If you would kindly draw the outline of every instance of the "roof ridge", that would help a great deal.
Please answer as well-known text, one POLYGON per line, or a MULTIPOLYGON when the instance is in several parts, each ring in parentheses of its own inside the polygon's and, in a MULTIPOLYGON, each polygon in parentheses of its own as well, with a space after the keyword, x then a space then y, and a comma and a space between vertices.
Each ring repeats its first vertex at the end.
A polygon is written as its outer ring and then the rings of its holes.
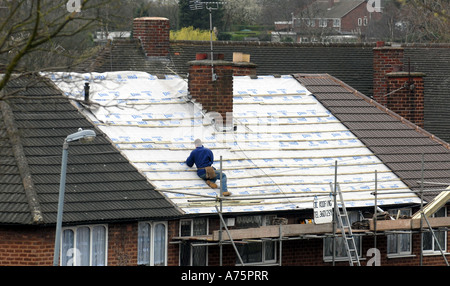
POLYGON ((5 125, 8 135, 10 141, 12 146, 12 150, 18 166, 19 172, 21 177, 31 214, 32 222, 35 224, 39 224, 44 222, 39 201, 38 202, 37 196, 32 179, 31 178, 31 174, 28 163, 25 156, 22 144, 20 139, 19 132, 15 124, 13 112, 9 104, 4 101, 0 101, 0 109, 3 115, 5 125))

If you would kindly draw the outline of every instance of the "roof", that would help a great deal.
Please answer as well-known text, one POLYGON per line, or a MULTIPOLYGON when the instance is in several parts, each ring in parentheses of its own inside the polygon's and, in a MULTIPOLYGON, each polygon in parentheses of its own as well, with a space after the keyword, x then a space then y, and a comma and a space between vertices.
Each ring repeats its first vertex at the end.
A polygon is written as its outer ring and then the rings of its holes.
POLYGON ((113 40, 109 40, 104 46, 100 46, 98 51, 94 52, 94 55, 76 65, 72 71, 81 72, 89 72, 93 71, 97 72, 120 71, 126 70, 143 71, 155 74, 169 74, 173 73, 173 67, 169 57, 146 57, 139 40, 138 39, 120 38, 114 38, 113 40))
MULTIPOLYGON (((315 44, 252 42, 229 42, 215 41, 214 46, 214 52, 225 54, 225 60, 232 60, 234 52, 242 52, 251 55, 251 61, 257 65, 257 75, 267 75, 305 73, 326 73, 346 83, 356 90, 369 97, 373 96, 373 53, 374 43, 321 43, 315 44)), ((447 111, 450 107, 450 87, 448 75, 450 71, 450 50, 448 44, 411 44, 403 46, 404 50, 405 68, 410 64, 413 70, 425 73, 424 82, 425 88, 424 125, 426 130, 445 141, 450 142, 450 119, 447 111)), ((171 60, 174 65, 174 69, 178 75, 183 76, 188 72, 188 62, 195 58, 196 52, 210 52, 210 42, 181 41, 171 42, 171 60)))
POLYGON ((360 5, 366 2, 365 0, 341 0, 333 3, 331 7, 329 1, 315 1, 307 8, 308 12, 305 16, 308 18, 320 18, 318 17, 325 18, 341 18, 360 5))
MULTIPOLYGON (((51 79, 71 98, 81 97, 80 81, 90 81, 93 106, 84 112, 95 125, 110 138, 135 167, 145 174, 155 187, 185 212, 189 214, 214 213, 218 190, 209 188, 196 174, 195 169, 187 167, 184 162, 193 148, 193 142, 197 137, 203 139, 204 145, 212 149, 216 159, 215 167, 219 169, 219 158, 222 157, 223 171, 228 175, 228 189, 232 194, 229 200, 224 201, 224 212, 233 213, 311 209, 314 196, 328 196, 335 174, 334 162, 338 163, 338 180, 349 207, 374 206, 375 170, 380 174, 378 189, 398 192, 394 194, 379 195, 378 205, 393 205, 419 203, 417 198, 399 178, 304 86, 292 76, 259 76, 256 80, 246 76, 234 77, 234 119, 237 130, 224 133, 216 130, 207 114, 203 114, 201 106, 187 98, 187 82, 178 76, 167 76, 163 79, 143 72, 112 72, 106 73, 74 74, 52 74, 51 79)), ((346 89, 341 85, 332 87, 329 92, 338 92, 346 89)))
MULTIPOLYGON (((327 74, 295 74, 296 79, 315 95, 318 100, 356 136, 391 170, 414 191, 421 191, 422 176, 425 190, 443 189, 450 185, 450 157, 449 144, 443 141, 426 131, 407 121, 366 96, 358 92, 339 80, 327 74), (440 183, 440 186, 433 183, 440 183)), ((424 199, 430 201, 439 191, 424 194, 424 199)))
MULTIPOLYGON (((372 97, 373 75, 373 43, 364 43, 352 44, 342 43, 308 44, 257 42, 233 42, 215 41, 214 46, 214 52, 225 54, 225 60, 231 60, 234 52, 242 52, 251 55, 251 61, 257 65, 257 75, 295 74, 299 73, 308 74, 326 74, 343 82, 358 94, 363 94, 368 97, 372 97)), ((450 93, 447 76, 450 59, 450 50, 446 44, 410 44, 404 46, 405 67, 410 63, 413 70, 425 72, 425 129, 432 134, 428 137, 437 137, 450 142, 449 128, 450 120, 446 120, 448 111, 446 107, 450 101, 446 99, 450 93)), ((188 74, 188 62, 194 58, 197 52, 210 52, 210 42, 192 41, 172 41, 171 46, 170 59, 172 73, 184 77, 188 74)), ((440 148, 436 155, 432 155, 435 150, 427 149, 425 159, 434 157, 435 159, 430 161, 428 170, 425 174, 428 181, 439 179, 442 183, 447 181, 443 178, 448 177, 445 167, 446 156, 441 157, 442 152, 447 153, 440 148)), ((408 158, 410 167, 414 165, 415 171, 409 174, 417 178, 417 165, 420 161, 415 153, 416 158, 408 158)), ((393 132, 383 129, 376 136, 380 141, 389 139, 393 132)), ((357 110, 358 106, 349 105, 340 107, 346 111, 357 110)), ((124 70, 130 70, 126 61, 122 61, 124 70)), ((389 164, 395 171, 396 167, 403 168, 400 164, 389 164)), ((371 130, 366 130, 365 132, 375 136, 371 130)), ((407 181, 412 183, 417 180, 413 178, 407 181)), ((349 101, 344 104, 355 103, 358 101, 349 101)), ((364 130, 358 130, 359 135, 363 134, 364 130)), ((327 94, 332 99, 333 93, 327 94)), ((349 115, 341 119, 344 120, 348 119, 349 115)), ((417 184, 410 187, 417 188, 417 184)), ((369 140, 367 144, 375 141, 369 140)), ((422 136, 427 132, 421 132, 422 136)), ((372 126, 375 122, 367 125, 372 126)))
POLYGON ((5 101, 1 101, 0 123, 0 203, 1 207, 0 224, 31 224, 35 223, 54 224, 56 220, 61 167, 62 144, 67 135, 77 132, 79 128, 94 130, 97 134, 96 140, 86 145, 76 142, 70 143, 66 181, 63 223, 75 223, 104 222, 120 220, 145 219, 177 216, 181 213, 165 198, 157 192, 142 174, 138 172, 99 129, 88 121, 68 99, 48 81, 40 77, 31 76, 17 78, 8 83, 6 94, 15 94, 5 101))
MULTIPOLYGON (((259 42, 228 42, 216 41, 214 44, 214 52, 224 54, 226 60, 232 61, 234 52, 240 52, 251 55, 250 61, 257 65, 257 75, 284 75, 298 73, 325 73, 330 74, 349 84, 354 88, 367 95, 372 95, 373 76, 372 72, 373 58, 373 44, 303 44, 281 43, 259 42)), ((177 41, 171 43, 171 59, 174 65, 176 73, 181 76, 185 76, 188 72, 188 62, 195 58, 196 53, 207 53, 211 49, 209 43, 198 41, 177 41)))

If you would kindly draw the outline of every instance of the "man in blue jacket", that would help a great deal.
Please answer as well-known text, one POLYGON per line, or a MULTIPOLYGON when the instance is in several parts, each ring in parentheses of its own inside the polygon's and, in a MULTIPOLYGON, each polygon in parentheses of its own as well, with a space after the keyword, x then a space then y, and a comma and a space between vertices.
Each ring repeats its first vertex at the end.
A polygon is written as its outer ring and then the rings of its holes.
POLYGON ((230 195, 227 189, 227 179, 226 175, 222 172, 222 178, 220 178, 220 171, 219 171, 212 167, 214 160, 214 156, 211 150, 203 146, 201 139, 196 139, 194 142, 196 148, 192 151, 186 161, 186 163, 190 168, 195 164, 197 168, 197 175, 204 180, 212 188, 217 188, 217 185, 215 183, 218 178, 221 182, 221 186, 224 196, 230 195))

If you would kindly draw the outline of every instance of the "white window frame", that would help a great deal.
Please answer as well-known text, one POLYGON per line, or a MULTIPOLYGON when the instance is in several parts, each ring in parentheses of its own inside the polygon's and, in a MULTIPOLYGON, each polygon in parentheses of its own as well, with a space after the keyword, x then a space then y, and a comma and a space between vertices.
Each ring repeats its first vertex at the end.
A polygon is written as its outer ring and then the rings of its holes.
POLYGON ((315 27, 315 19, 307 19, 309 18, 305 19, 305 23, 307 27, 315 27))
MULTIPOLYGON (((326 262, 331 262, 333 258, 333 255, 327 255, 326 251, 328 246, 331 252, 332 251, 333 237, 323 238, 323 260, 326 262)), ((360 215, 360 211, 347 211, 350 220, 350 224, 354 222, 359 220, 360 215)), ((357 248, 358 256, 361 257, 362 247, 362 236, 354 235, 357 248)), ((339 262, 342 261, 348 261, 348 256, 344 248, 342 252, 342 256, 335 255, 335 261, 339 262)), ((340 244, 343 249, 344 247, 343 241, 343 237, 336 237, 336 245, 338 248, 340 244)), ((347 226, 346 219, 343 219, 343 223, 347 226)), ((338 249, 334 250, 338 252, 338 249)))
MULTIPOLYGON (((412 255, 412 231, 405 231, 401 233, 386 234, 387 244, 387 253, 388 257, 395 257, 408 255, 412 255), (408 239, 409 243, 409 250, 401 250, 401 244, 403 246, 402 239, 408 239), (396 249, 394 251, 390 248, 393 243, 396 249)), ((391 209, 387 211, 395 217, 400 211, 400 215, 411 216, 412 211, 409 207, 405 209, 391 209)))
POLYGON ((168 256, 168 225, 167 221, 143 221, 138 223, 138 246, 137 261, 138 265, 155 266, 155 249, 156 241, 155 230, 158 225, 164 225, 164 244, 162 247, 163 254, 164 256, 162 264, 157 264, 157 266, 167 266, 168 256), (150 232, 148 237, 144 243, 143 238, 143 227, 147 227, 146 226, 150 227, 150 232), (149 252, 148 255, 144 256, 143 248, 147 247, 149 252))
MULTIPOLYGON (((440 251, 438 246, 434 239, 433 234, 432 236, 431 232, 425 232, 427 231, 425 230, 429 230, 428 226, 425 221, 424 227, 424 231, 425 231, 422 235, 427 235, 430 237, 427 239, 430 239, 432 244, 432 248, 430 249, 423 249, 423 253, 425 254, 429 254, 433 255, 436 254, 440 254, 440 251)), ((433 229, 434 233, 437 237, 441 232, 444 237, 444 242, 441 246, 443 251, 446 252, 447 248, 447 231, 443 230, 435 229, 433 229)), ((447 217, 447 210, 446 206, 444 206, 434 213, 431 217, 447 217), (440 211, 444 212, 443 215, 438 214, 440 211)))
POLYGON ((363 19, 362 18, 358 18, 357 22, 358 24, 358 26, 362 26, 363 22, 363 19))
POLYGON ((328 19, 321 19, 323 18, 319 19, 319 27, 327 27, 328 25, 328 19))
MULTIPOLYGON (((189 250, 189 260, 188 265, 183 265, 186 266, 197 266, 195 265, 194 264, 194 256, 196 252, 196 248, 203 247, 205 250, 205 266, 208 266, 208 246, 194 246, 195 242, 189 242, 188 240, 189 246, 188 244, 189 250)), ((190 234, 187 236, 191 236, 195 235, 194 232, 194 222, 195 220, 204 219, 206 220, 206 225, 205 234, 209 234, 209 219, 207 218, 201 218, 197 219, 181 219, 180 222, 179 227, 179 231, 180 237, 183 236, 182 231, 182 223, 185 222, 189 222, 190 224, 190 234)), ((180 246, 179 253, 179 258, 180 267, 182 262, 182 261, 181 257, 183 253, 183 249, 182 248, 187 246, 180 246)))
POLYGON ((94 234, 93 229, 97 227, 103 227, 105 232, 104 243, 104 256, 103 258, 104 264, 98 266, 107 266, 108 250, 108 226, 103 224, 98 225, 83 225, 70 227, 66 227, 62 229, 61 241, 60 260, 60 265, 65 266, 79 266, 81 258, 80 252, 78 249, 78 242, 79 230, 85 228, 89 228, 89 265, 84 266, 92 266, 93 260, 93 236, 94 234), (63 251, 65 248, 64 240, 65 236, 65 231, 69 231, 69 230, 73 232, 73 248, 66 249, 68 251, 63 251), (70 257, 66 259, 63 259, 64 256, 70 257))
POLYGON ((339 18, 335 18, 337 19, 333 19, 333 27, 336 27, 337 28, 341 27, 341 19, 339 18))

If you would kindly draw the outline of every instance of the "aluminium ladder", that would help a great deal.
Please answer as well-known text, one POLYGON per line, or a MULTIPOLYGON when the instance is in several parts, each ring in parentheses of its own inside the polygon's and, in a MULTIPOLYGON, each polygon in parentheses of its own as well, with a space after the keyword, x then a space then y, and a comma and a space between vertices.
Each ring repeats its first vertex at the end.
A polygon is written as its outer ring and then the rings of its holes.
POLYGON ((353 233, 351 227, 344 201, 343 196, 338 183, 337 185, 337 190, 341 203, 341 212, 339 207, 335 205, 335 214, 338 220, 338 225, 341 230, 342 238, 344 243, 348 258, 350 266, 355 266, 353 265, 361 266, 353 233), (343 218, 346 219, 347 225, 344 225, 343 218), (347 229, 347 234, 346 232, 347 229))

